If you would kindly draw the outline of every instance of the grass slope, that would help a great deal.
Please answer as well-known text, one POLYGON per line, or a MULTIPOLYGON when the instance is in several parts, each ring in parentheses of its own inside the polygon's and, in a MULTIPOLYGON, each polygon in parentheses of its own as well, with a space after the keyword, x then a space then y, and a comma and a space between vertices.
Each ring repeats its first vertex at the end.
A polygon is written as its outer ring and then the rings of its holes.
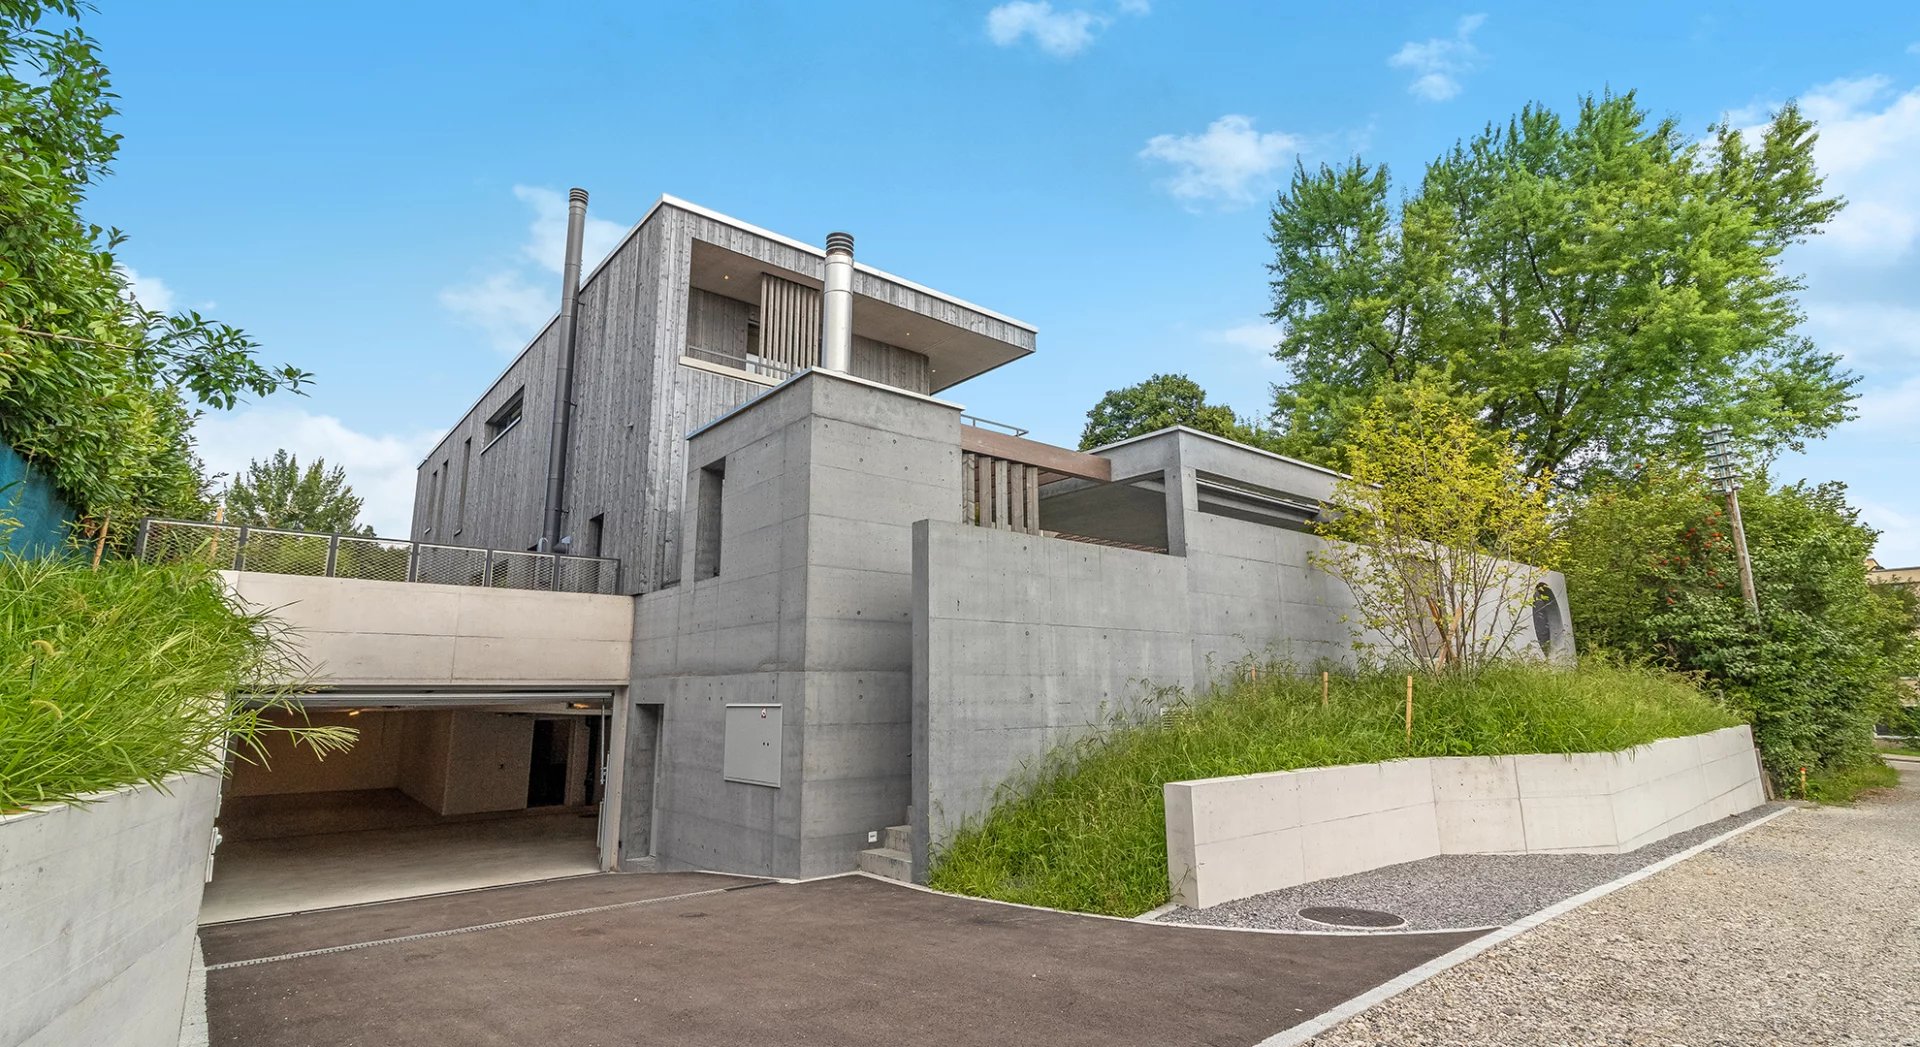
POLYGON ((1533 666, 1503 666, 1472 678, 1417 678, 1412 743, 1404 735, 1405 676, 1385 673, 1333 677, 1328 704, 1321 706, 1320 681, 1271 671, 1256 682, 1242 682, 1162 721, 1117 727, 1053 754, 1033 773, 1003 788, 998 802, 984 820, 963 830, 934 861, 928 882, 938 889, 1035 905, 1123 916, 1136 915, 1168 901, 1162 785, 1175 781, 1416 757, 1607 751, 1736 725, 1740 721, 1679 677, 1603 663, 1587 663, 1572 671, 1533 666))

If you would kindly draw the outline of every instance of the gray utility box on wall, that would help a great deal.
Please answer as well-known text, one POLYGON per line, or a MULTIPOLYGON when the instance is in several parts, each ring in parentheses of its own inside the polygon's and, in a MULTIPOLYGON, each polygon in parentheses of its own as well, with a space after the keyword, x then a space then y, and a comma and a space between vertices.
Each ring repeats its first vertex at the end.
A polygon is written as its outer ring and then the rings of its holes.
POLYGON ((782 706, 775 704, 729 704, 725 710, 723 776, 726 780, 774 787, 781 786, 781 762, 782 706))

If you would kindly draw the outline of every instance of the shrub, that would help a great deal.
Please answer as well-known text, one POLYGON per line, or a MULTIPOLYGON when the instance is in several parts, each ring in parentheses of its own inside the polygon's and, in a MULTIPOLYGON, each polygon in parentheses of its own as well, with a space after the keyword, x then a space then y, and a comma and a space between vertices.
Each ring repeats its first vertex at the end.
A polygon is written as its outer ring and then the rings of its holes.
MULTIPOLYGON (((235 608, 210 567, 200 564, 157 565, 108 561, 95 570, 79 560, 0 558, 0 714, 0 811, 81 799, 93 792, 136 783, 155 784, 182 773, 219 768, 224 741, 260 755, 259 733, 282 729, 261 716, 269 709, 294 709, 285 686, 265 682, 302 678, 303 665, 269 617, 235 608), (248 706, 228 699, 234 691, 250 691, 262 699, 248 706)), ((295 737, 324 753, 346 747, 354 733, 348 729, 296 726, 295 737)))
POLYGON ((1599 486, 1571 508, 1565 573, 1576 634, 1589 650, 1604 649, 1699 674, 1703 683, 1751 722, 1768 769, 1782 793, 1797 794, 1800 767, 1817 774, 1870 762, 1874 723, 1896 713, 1920 654, 1914 598, 1899 586, 1869 585, 1864 566, 1877 534, 1861 523, 1839 484, 1772 486, 1760 475, 1741 494, 1759 606, 1757 619, 1744 606, 1727 522, 1720 501, 1697 474, 1649 471, 1629 482, 1599 486))
POLYGON ((931 866, 929 882, 938 889, 1017 902, 1114 915, 1135 915, 1168 901, 1162 785, 1166 782, 1414 757, 1614 751, 1664 738, 1712 731, 1740 722, 1681 677, 1591 660, 1574 670, 1511 664, 1490 666, 1472 678, 1451 674, 1417 679, 1412 738, 1404 733, 1405 674, 1385 672, 1333 676, 1324 707, 1319 680, 1272 670, 1152 721, 1119 725, 1052 753, 1027 776, 1003 786, 990 813, 960 831, 931 866))

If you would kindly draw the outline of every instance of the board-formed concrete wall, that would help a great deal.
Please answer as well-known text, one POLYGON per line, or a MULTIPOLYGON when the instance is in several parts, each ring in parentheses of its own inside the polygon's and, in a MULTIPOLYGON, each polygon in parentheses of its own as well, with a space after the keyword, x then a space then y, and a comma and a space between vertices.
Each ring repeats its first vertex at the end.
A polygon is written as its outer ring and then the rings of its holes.
POLYGON ((1657 840, 1756 807, 1766 799, 1749 727, 1740 726, 1700 735, 1662 740, 1621 752, 1493 757, 1425 758, 1170 783, 1164 786, 1169 877, 1175 901, 1198 909, 1303 883, 1445 854, 1610 853, 1634 850, 1657 840))
POLYGON ((174 777, 161 789, 143 786, 97 794, 89 805, 53 807, 0 817, 0 986, 0 1045, 7 1047, 62 1047, 85 1044, 167 1047, 178 1044, 220 778, 208 774, 174 777))

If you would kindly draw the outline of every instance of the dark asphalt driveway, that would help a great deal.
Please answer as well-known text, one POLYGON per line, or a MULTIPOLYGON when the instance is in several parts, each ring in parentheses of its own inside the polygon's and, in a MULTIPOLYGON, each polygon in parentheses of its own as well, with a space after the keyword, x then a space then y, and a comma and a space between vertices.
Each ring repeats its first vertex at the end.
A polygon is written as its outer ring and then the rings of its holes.
POLYGON ((257 1047, 565 1044, 574 1047, 639 1044, 756 1045, 1252 1044, 1469 940, 1475 932, 1363 937, 1262 934, 1089 918, 936 895, 860 876, 778 885, 695 873, 600 876, 204 928, 212 1043, 257 1047), (224 964, 482 925, 501 926, 236 966, 224 964), (507 922, 579 908, 597 911, 532 922, 507 922))

